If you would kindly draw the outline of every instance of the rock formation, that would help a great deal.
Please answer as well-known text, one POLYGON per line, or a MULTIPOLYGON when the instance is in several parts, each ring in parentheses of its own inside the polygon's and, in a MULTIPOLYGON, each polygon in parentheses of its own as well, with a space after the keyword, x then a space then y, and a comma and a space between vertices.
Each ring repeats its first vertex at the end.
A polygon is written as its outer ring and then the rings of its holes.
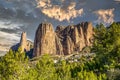
POLYGON ((20 45, 22 52, 25 51, 27 51, 27 43, 26 32, 23 32, 21 35, 20 45))
POLYGON ((20 46, 21 48, 21 52, 25 52, 23 51, 27 52, 30 51, 33 47, 33 43, 29 40, 27 40, 27 37, 26 32, 22 32, 20 40, 20 43, 17 44, 11 47, 12 50, 17 51, 20 46))
POLYGON ((77 52, 81 51, 84 47, 89 46, 91 46, 92 45, 93 33, 94 35, 92 23, 88 22, 82 22, 82 23, 75 25, 70 25, 66 27, 61 26, 57 26, 56 30, 54 31, 53 27, 51 23, 41 23, 38 28, 35 35, 34 46, 34 50, 33 54, 34 56, 38 56, 44 54, 50 54, 65 55, 72 54, 72 53, 77 51, 77 52))
POLYGON ((51 23, 44 23, 40 24, 36 32, 34 43, 34 53, 33 51, 34 54, 32 55, 37 56, 44 54, 49 54, 47 53, 51 54, 55 54, 56 52, 56 46, 55 41, 56 43, 55 38, 55 33, 53 27, 51 23))

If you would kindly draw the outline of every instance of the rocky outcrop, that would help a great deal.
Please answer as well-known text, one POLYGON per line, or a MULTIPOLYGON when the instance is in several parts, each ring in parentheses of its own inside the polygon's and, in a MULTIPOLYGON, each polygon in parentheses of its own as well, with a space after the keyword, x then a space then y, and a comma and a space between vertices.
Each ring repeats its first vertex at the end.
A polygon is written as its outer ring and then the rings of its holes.
POLYGON ((86 23, 81 23, 77 25, 70 25, 64 28, 59 28, 59 25, 56 29, 56 33, 59 37, 61 40, 62 38, 61 43, 63 47, 63 53, 66 55, 70 54, 76 51, 78 52, 82 50, 83 48, 87 46, 91 46, 92 44, 93 32, 93 28, 92 23, 88 22, 84 22, 86 23))
POLYGON ((37 30, 35 35, 34 46, 34 56, 38 56, 44 54, 50 54, 65 55, 72 54, 72 53, 77 51, 77 52, 81 51, 84 47, 89 46, 91 46, 92 45, 93 33, 94 35, 92 23, 88 22, 84 22, 76 25, 70 25, 66 27, 60 26, 57 27, 55 31, 54 31, 53 27, 51 23, 44 23, 40 24, 37 30))
POLYGON ((44 54, 49 54, 47 53, 52 54, 56 54, 56 48, 55 33, 53 27, 51 23, 44 23, 40 24, 36 32, 34 43, 34 53, 33 51, 34 55, 34 56, 38 56, 44 54))
POLYGON ((64 55, 63 52, 63 46, 62 46, 60 38, 56 35, 55 38, 56 44, 55 42, 56 46, 56 54, 60 55, 64 55))
POLYGON ((81 24, 83 29, 84 34, 85 44, 87 46, 91 45, 91 40, 93 39, 91 39, 93 36, 93 28, 92 23, 85 22, 87 23, 83 23, 81 24))
POLYGON ((20 40, 20 42, 10 48, 14 51, 17 51, 20 46, 21 48, 21 52, 29 52, 33 47, 33 41, 32 43, 29 39, 28 41, 27 38, 26 32, 22 32, 20 40))
POLYGON ((23 32, 21 35, 20 45, 22 52, 25 51, 27 51, 28 50, 27 45, 27 41, 26 32, 23 32))

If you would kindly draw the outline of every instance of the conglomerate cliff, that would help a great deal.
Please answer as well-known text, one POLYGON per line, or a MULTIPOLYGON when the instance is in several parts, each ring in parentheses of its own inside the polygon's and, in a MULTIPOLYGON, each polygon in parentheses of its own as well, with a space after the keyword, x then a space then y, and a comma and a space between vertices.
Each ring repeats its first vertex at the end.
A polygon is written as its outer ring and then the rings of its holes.
POLYGON ((91 22, 82 22, 82 23, 75 25, 70 25, 66 27, 61 26, 57 26, 56 30, 54 31, 53 27, 51 23, 41 23, 37 29, 36 32, 34 42, 33 56, 39 56, 43 54, 47 54, 64 55, 68 55, 73 53, 74 52, 80 52, 83 48, 87 46, 91 46, 92 44, 94 31, 93 30, 93 26, 91 22))

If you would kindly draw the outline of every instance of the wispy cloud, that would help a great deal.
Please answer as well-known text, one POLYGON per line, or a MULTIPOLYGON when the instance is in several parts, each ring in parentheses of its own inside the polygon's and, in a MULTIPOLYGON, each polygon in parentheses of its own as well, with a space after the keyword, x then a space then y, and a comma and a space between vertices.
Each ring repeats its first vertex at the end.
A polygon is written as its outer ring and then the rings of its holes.
POLYGON ((15 44, 20 41, 18 40, 20 39, 18 35, 14 33, 10 34, 6 32, 0 31, 0 51, 6 51, 10 49, 8 48, 12 47, 10 46, 15 44))
POLYGON ((114 22, 114 15, 113 11, 114 13, 114 8, 112 9, 108 9, 104 10, 106 9, 101 9, 94 12, 98 17, 97 23, 98 22, 104 22, 105 24, 109 24, 113 22, 114 22))
POLYGON ((120 2, 120 0, 114 0, 115 2, 119 4, 120 2))
POLYGON ((2 20, 4 21, 0 21, 0 28, 11 29, 21 29, 19 28, 21 27, 17 26, 21 24, 14 23, 10 21, 6 20, 2 20))
POLYGON ((21 28, 20 29, 19 24, 10 22, 11 21, 4 20, 2 21, 0 21, 0 51, 5 51, 9 50, 10 47, 15 44, 19 42, 20 38, 20 34, 18 34, 22 31, 20 30, 21 28))
POLYGON ((120 2, 120 0, 115 0, 113 1, 120 2))
POLYGON ((69 20, 77 17, 77 16, 81 16, 82 15, 84 11, 83 12, 83 8, 77 10, 76 8, 75 10, 76 4, 76 2, 71 2, 67 5, 64 5, 63 2, 64 2, 66 1, 64 0, 61 1, 62 3, 61 2, 62 5, 53 4, 51 1, 52 0, 37 0, 38 4, 38 8, 40 8, 42 12, 43 13, 48 16, 48 17, 53 18, 60 21, 66 20, 69 21, 69 20))
POLYGON ((1 33, 0 37, 1 43, 0 41, 1 45, 3 43, 10 44, 17 43, 18 40, 19 42, 20 36, 19 38, 18 34, 12 33, 10 34, 6 32, 0 31, 0 35, 1 33))

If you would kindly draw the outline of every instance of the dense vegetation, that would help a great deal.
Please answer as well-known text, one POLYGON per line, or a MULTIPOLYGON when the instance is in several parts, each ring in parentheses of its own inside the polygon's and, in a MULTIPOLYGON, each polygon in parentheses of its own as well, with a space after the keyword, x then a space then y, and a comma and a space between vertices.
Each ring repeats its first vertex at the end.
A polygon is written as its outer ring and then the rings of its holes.
POLYGON ((93 46, 91 49, 92 52, 94 52, 96 56, 91 59, 88 60, 88 57, 83 57, 79 58, 79 60, 75 62, 70 62, 66 60, 58 60, 58 62, 56 63, 54 62, 54 58, 53 58, 49 55, 44 55, 37 59, 30 59, 26 56, 24 52, 22 53, 19 47, 19 50, 15 52, 11 50, 4 56, 2 57, 0 57, 0 80, 120 80, 120 24, 116 23, 113 23, 110 27, 106 27, 102 24, 96 26, 94 30, 95 30, 95 34, 94 36, 95 38, 93 46))

